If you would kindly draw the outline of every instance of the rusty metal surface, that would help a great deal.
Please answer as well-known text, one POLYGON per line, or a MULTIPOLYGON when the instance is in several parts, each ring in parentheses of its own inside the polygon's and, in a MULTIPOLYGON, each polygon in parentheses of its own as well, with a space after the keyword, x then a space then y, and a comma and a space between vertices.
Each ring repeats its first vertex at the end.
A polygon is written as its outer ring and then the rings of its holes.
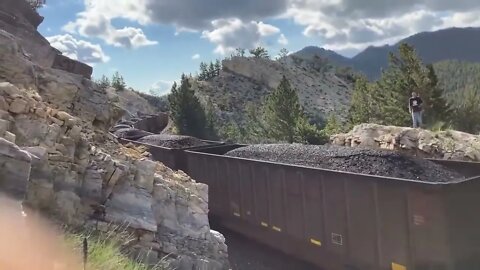
POLYGON ((480 162, 458 161, 447 160, 429 159, 430 160, 436 163, 444 166, 452 170, 457 171, 461 173, 465 176, 468 177, 472 177, 480 175, 480 162))
MULTIPOLYGON (((142 146, 146 147, 148 152, 150 152, 153 160, 161 162, 168 167, 174 170, 188 171, 188 165, 185 152, 187 150, 194 150, 207 149, 221 146, 225 144, 225 142, 201 140, 209 144, 204 146, 191 147, 176 149, 158 146, 153 145, 126 139, 116 137, 114 134, 110 133, 110 135, 116 138, 120 143, 124 144, 131 143, 135 145, 142 146)), ((231 149, 228 146, 227 149, 231 149)))
MULTIPOLYGON (((205 154, 203 150, 185 151, 189 174, 196 180, 210 185, 209 192, 211 215, 225 226, 288 254, 315 264, 321 268, 332 270, 357 269, 361 270, 412 269, 416 270, 433 269, 456 269, 452 265, 474 265, 480 256, 480 217, 473 223, 477 229, 468 226, 471 217, 464 214, 457 214, 465 207, 470 215, 480 212, 480 196, 476 195, 480 190, 480 176, 457 182, 441 184, 340 172, 215 155, 225 152, 211 148, 205 154), (467 198, 460 196, 468 188, 476 190, 467 198), (462 245, 468 245, 461 252, 452 251, 462 245), (454 234, 460 234, 456 241, 451 240, 454 234), (456 229, 463 228, 463 232, 456 229)), ((452 169, 461 169, 460 164, 450 163, 452 169)), ((468 176, 475 175, 477 171, 463 172, 468 176)))

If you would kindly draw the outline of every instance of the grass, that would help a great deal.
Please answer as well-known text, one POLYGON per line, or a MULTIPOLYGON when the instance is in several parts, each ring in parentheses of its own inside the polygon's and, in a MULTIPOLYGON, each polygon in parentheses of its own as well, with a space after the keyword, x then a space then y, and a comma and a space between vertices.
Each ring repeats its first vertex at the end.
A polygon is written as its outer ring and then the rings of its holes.
POLYGON ((121 251, 122 242, 126 242, 124 240, 132 237, 125 232, 120 232, 117 230, 112 230, 111 232, 99 234, 100 233, 67 233, 66 240, 78 253, 82 254, 83 244, 83 240, 86 238, 88 242, 88 254, 87 265, 85 269, 90 270, 167 270, 168 268, 164 265, 166 261, 162 260, 155 266, 148 266, 140 262, 140 258, 132 259, 121 251))

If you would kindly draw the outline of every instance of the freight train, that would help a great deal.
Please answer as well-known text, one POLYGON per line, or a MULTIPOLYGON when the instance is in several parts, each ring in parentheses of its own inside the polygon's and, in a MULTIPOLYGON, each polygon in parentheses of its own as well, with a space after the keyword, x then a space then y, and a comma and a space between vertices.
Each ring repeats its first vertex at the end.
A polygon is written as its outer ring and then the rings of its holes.
POLYGON ((211 218, 221 225, 280 251, 313 264, 324 270, 475 270, 480 268, 480 163, 438 160, 432 160, 464 175, 465 179, 439 183, 352 173, 224 156, 229 151, 242 146, 211 142, 209 146, 186 149, 175 149, 146 145, 155 160, 163 162, 174 169, 183 170, 196 180, 209 185, 209 202, 211 218))

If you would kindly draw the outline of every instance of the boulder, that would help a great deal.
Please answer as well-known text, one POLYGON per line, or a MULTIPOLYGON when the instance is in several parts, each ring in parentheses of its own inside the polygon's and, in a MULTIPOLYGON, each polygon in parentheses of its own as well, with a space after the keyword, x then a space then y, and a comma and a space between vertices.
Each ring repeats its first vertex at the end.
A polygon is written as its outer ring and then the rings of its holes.
POLYGON ((0 177, 0 191, 4 192, 13 197, 20 198, 24 198, 27 191, 27 186, 30 176, 32 158, 29 153, 20 149, 17 145, 2 138, 0 138, 0 166, 1 170, 0 177))
POLYGON ((157 224, 154 218, 152 207, 152 197, 150 193, 144 189, 135 187, 125 183, 124 185, 118 186, 115 188, 110 198, 105 205, 106 207, 106 215, 105 217, 106 221, 118 224, 127 224, 132 228, 153 232, 157 232, 157 224))
POLYGON ((11 103, 10 102, 9 110, 10 112, 18 114, 21 114, 29 112, 28 102, 27 101, 23 99, 17 98, 11 103))

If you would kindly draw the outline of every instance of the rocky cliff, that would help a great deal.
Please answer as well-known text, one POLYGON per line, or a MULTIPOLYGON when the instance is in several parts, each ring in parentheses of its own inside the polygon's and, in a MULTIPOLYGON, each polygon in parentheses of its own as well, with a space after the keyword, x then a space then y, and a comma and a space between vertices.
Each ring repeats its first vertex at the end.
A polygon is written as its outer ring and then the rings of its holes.
POLYGON ((293 87, 297 90, 301 103, 310 119, 319 123, 326 119, 330 113, 336 112, 340 114, 347 110, 350 103, 353 83, 351 79, 336 72, 336 70, 329 62, 324 59, 317 57, 308 60, 293 56, 289 56, 276 61, 260 58, 234 57, 223 61, 223 68, 219 75, 206 81, 201 81, 194 85, 204 102, 209 101, 213 104, 220 118, 225 121, 235 121, 241 124, 246 118, 246 104, 251 104, 258 107, 262 105, 265 98, 273 89, 277 88, 283 75, 287 77, 293 87))
POLYGON ((357 147, 380 148, 394 150, 422 157, 470 161, 480 161, 480 136, 452 130, 434 132, 429 130, 371 124, 363 124, 355 127, 352 131, 345 134, 339 134, 331 137, 332 143, 337 145, 357 147))
MULTIPOLYGON (((41 51, 56 52, 35 30, 36 26, 26 20, 25 25, 17 24, 0 32, 0 191, 23 200, 26 206, 35 211, 39 210, 69 225, 107 231, 117 224, 123 225, 137 238, 127 246, 148 263, 154 264, 167 255, 171 267, 177 269, 228 269, 227 249, 222 235, 210 230, 208 218, 208 186, 197 183, 182 172, 175 172, 161 164, 148 159, 148 154, 134 147, 128 148, 120 144, 106 131, 124 115, 125 111, 109 98, 106 91, 99 88, 82 74, 76 74, 75 70, 58 69, 49 61, 38 61, 32 56, 41 51)), ((9 14, 17 14, 18 9, 9 9, 9 14)), ((5 24, 4 17, 0 16, 0 22, 5 24)), ((10 6, 0 6, 5 10, 10 6)))

